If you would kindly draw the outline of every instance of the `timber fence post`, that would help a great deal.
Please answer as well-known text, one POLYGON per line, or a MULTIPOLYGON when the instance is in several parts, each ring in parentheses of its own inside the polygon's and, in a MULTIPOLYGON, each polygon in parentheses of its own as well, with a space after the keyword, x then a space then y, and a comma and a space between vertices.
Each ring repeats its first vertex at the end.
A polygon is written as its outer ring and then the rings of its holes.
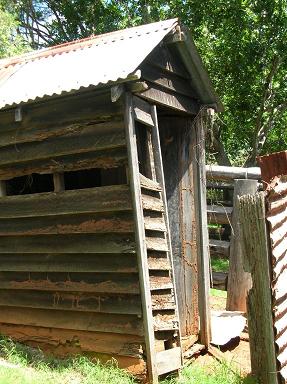
POLYGON ((257 180, 241 179, 235 179, 234 182, 233 208, 232 219, 232 232, 230 244, 229 269, 227 295, 227 300, 226 309, 230 311, 239 311, 246 312, 246 299, 248 292, 251 287, 251 277, 250 273, 245 272, 243 266, 243 259, 240 234, 241 228, 239 220, 239 208, 238 197, 249 194, 254 195, 257 190, 257 180))

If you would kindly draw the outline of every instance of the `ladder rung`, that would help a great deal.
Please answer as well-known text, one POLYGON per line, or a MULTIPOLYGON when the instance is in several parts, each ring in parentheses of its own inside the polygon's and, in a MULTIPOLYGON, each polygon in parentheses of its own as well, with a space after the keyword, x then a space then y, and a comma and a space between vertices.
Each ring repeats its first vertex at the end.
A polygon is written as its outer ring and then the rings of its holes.
POLYGON ((162 189, 159 183, 148 178, 141 174, 140 175, 140 181, 141 187, 147 189, 147 190, 158 191, 158 192, 162 191, 162 189))

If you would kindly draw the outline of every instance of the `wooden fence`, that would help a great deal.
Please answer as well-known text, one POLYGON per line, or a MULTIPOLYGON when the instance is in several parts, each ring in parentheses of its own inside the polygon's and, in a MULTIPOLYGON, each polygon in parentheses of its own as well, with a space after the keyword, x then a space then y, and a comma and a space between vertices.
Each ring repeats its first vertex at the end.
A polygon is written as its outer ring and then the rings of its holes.
POLYGON ((230 310, 245 310, 245 300, 242 301, 240 297, 245 296, 242 292, 248 290, 250 278, 244 273, 243 268, 240 258, 240 242, 237 235, 238 215, 234 206, 237 197, 248 193, 253 194, 257 191, 258 183, 257 183, 260 178, 260 168, 255 167, 251 168, 229 167, 213 165, 206 166, 207 190, 207 210, 209 229, 209 241, 211 258, 221 258, 230 260, 229 281, 227 272, 212 272, 213 287, 218 289, 229 290, 228 299, 228 306, 230 310), (240 288, 234 282, 240 278, 241 284, 240 288))

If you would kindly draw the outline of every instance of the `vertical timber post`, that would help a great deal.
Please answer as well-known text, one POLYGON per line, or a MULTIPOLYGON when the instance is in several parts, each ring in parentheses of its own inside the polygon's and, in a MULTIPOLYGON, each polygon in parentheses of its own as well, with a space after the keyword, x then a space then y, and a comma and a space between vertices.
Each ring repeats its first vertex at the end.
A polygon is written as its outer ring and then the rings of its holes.
POLYGON ((0 180, 0 197, 3 197, 7 195, 6 182, 7 181, 0 180))
POLYGON ((193 126, 192 139, 191 143, 192 147, 194 171, 195 205, 195 209, 197 228, 197 244, 198 266, 198 283, 199 305, 200 327, 200 340, 202 344, 208 347, 210 343, 211 337, 210 303, 209 305, 210 277, 209 246, 207 217, 206 196, 206 180, 205 157, 205 127, 210 117, 213 113, 213 110, 203 108, 195 118, 193 126))
POLYGON ((249 194, 254 195, 257 190, 257 180, 239 179, 235 179, 234 184, 233 210, 232 217, 232 233, 230 245, 229 270, 228 280, 227 299, 226 309, 230 311, 239 311, 246 312, 246 300, 248 292, 252 285, 252 281, 250 273, 245 272, 243 266, 243 259, 241 245, 240 230, 238 197, 249 194))
POLYGON ((147 361, 149 382, 154 384, 158 383, 158 379, 156 363, 154 333, 151 296, 149 277, 149 273, 145 240, 145 235, 143 211, 142 207, 140 179, 139 174, 138 159, 135 128, 133 112, 133 102, 131 93, 127 92, 125 94, 125 121, 126 137, 128 153, 129 177, 132 195, 137 251, 140 284, 142 305, 147 361))
POLYGON ((252 274, 252 287, 248 293, 247 304, 248 325, 249 331, 250 348, 252 372, 259 380, 263 384, 278 384, 278 380, 275 347, 275 338, 273 325, 272 304, 271 281, 270 266, 271 260, 269 252, 269 245, 267 236, 265 206, 265 201, 263 192, 252 195, 246 195, 239 198, 239 218, 242 229, 241 234, 244 269, 252 274))

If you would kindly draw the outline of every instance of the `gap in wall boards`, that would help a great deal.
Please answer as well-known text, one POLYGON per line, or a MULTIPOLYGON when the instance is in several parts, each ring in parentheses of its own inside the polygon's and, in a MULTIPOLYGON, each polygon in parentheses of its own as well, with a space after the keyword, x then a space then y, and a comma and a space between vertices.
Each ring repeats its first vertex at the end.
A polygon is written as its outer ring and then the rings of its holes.
POLYGON ((52 192, 54 189, 53 178, 53 174, 38 174, 34 174, 14 178, 6 181, 7 194, 8 196, 17 195, 36 194, 34 193, 52 192))

